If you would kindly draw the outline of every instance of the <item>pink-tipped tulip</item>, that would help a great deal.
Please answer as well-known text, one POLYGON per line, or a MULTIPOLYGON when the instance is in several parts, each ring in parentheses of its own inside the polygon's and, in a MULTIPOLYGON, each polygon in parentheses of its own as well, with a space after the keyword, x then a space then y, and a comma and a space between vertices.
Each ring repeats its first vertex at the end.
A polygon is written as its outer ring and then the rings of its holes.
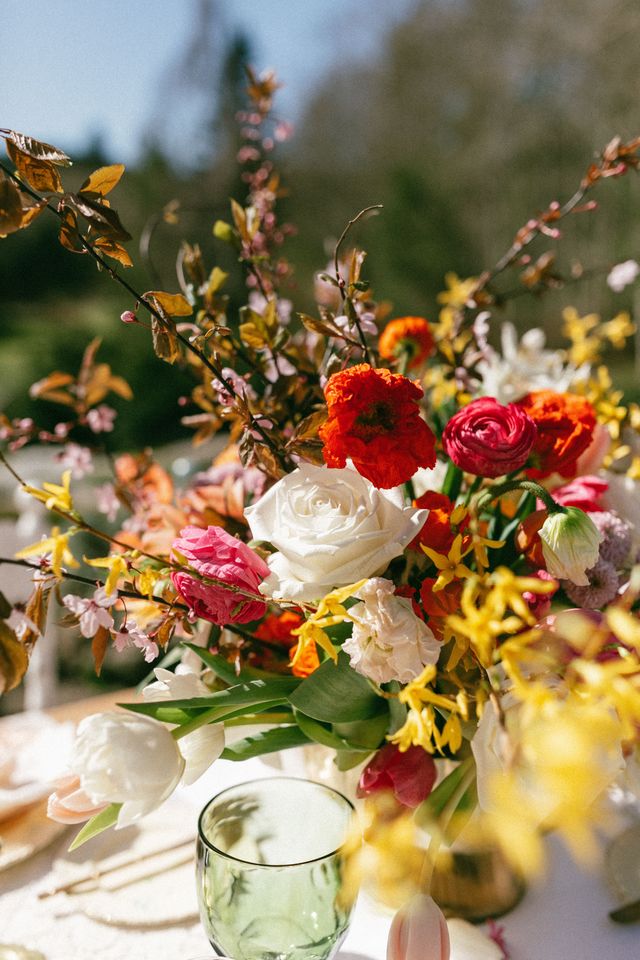
POLYGON ((450 954, 449 933, 444 915, 431 897, 424 894, 417 894, 404 906, 395 915, 391 925, 387 947, 387 960, 449 960, 450 954))

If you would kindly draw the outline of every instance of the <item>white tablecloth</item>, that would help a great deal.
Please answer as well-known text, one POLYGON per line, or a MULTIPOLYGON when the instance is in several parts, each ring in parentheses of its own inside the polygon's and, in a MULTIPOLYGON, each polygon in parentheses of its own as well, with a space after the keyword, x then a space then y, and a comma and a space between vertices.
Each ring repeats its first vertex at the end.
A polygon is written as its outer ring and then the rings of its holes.
MULTIPOLYGON (((94 921, 80 913, 69 913, 68 903, 74 899, 62 896, 67 904, 61 906, 60 896, 38 901, 36 893, 51 884, 50 870, 55 856, 63 856, 70 836, 22 864, 0 873, 0 943, 19 943, 41 951, 50 960, 181 960, 212 954, 198 922, 157 930, 125 930, 94 921)), ((640 925, 619 928, 608 919, 607 913, 616 904, 601 875, 580 873, 557 840, 549 840, 549 869, 545 880, 529 890, 522 903, 501 921, 512 960, 640 960, 640 925)), ((232 783, 273 774, 273 770, 257 759, 238 764, 219 760, 198 783, 165 804, 164 814, 173 827, 178 816, 185 831, 195 826, 197 812, 211 796, 232 783)), ((349 934, 338 960, 384 960, 390 916, 363 899, 358 904, 349 934)), ((86 856, 91 857, 91 845, 85 848, 86 856)))

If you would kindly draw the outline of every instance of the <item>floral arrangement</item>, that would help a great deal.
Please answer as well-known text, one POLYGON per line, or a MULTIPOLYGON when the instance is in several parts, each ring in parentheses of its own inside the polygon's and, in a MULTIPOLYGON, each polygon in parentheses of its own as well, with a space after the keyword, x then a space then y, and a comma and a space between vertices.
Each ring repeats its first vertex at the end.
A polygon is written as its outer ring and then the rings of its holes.
MULTIPOLYGON (((635 564, 640 543, 640 410, 614 387, 602 355, 625 346, 635 329, 625 311, 608 320, 567 307, 563 313, 564 349, 548 349, 541 329, 529 330, 519 341, 512 325, 502 323, 500 348, 488 337, 505 296, 500 276, 517 273, 520 290, 539 293, 561 283, 548 250, 534 260, 527 251, 535 241, 558 240, 563 218, 591 214, 593 189, 638 167, 640 143, 614 141, 593 161, 574 196, 527 221, 496 266, 468 280, 448 274, 436 321, 417 316, 389 317, 364 278, 365 254, 347 244, 351 231, 378 208, 358 213, 336 243, 334 261, 315 277, 316 314, 295 314, 283 293, 291 270, 280 249, 291 229, 277 220, 280 183, 270 151, 289 132, 270 120, 275 79, 250 73, 250 108, 240 118, 246 142, 239 156, 248 193, 245 205, 232 201, 230 222, 215 222, 214 235, 233 248, 246 277, 249 301, 232 317, 221 269, 207 267, 197 246, 183 245, 179 292, 135 291, 120 271, 130 265, 126 232, 107 197, 124 172, 119 164, 95 171, 76 193, 64 192, 59 170, 70 162, 59 149, 2 129, 13 168, 2 163, 0 233, 12 234, 46 211, 59 219, 61 244, 94 260, 128 295, 122 323, 149 325, 156 356, 191 370, 195 410, 182 418, 200 445, 219 438, 213 464, 179 489, 149 453, 114 457, 112 482, 95 491, 101 525, 81 514, 73 484, 92 469, 92 451, 115 426, 107 395, 131 396, 127 382, 98 360, 99 342, 89 345, 78 374, 56 371, 32 387, 32 395, 61 406, 66 414, 51 433, 29 420, 1 420, 2 461, 24 490, 56 517, 50 536, 1 561, 34 567, 34 590, 26 603, 0 609, 0 677, 6 690, 19 683, 45 624, 50 597, 65 590, 66 623, 90 640, 98 672, 108 648, 137 647, 156 672, 141 701, 120 712, 93 715, 79 725, 72 772, 50 800, 50 815, 65 822, 85 822, 76 844, 113 824, 125 826, 162 802, 180 781, 190 782, 219 757, 236 760, 316 742, 333 750, 339 770, 361 767, 359 794, 372 800, 365 859, 394 851, 375 865, 381 886, 401 901, 425 873, 425 851, 417 832, 427 827, 434 849, 460 832, 499 844, 519 870, 540 868, 543 830, 558 829, 578 857, 589 858, 604 815, 599 799, 616 777, 635 777, 640 708, 640 579, 635 564), (58 445, 62 478, 36 487, 25 482, 12 464, 12 452, 32 441, 58 445), (260 723, 262 731, 225 745, 225 727, 260 723)), ((616 292, 635 280, 640 268, 630 261, 610 266, 609 285, 616 292)))

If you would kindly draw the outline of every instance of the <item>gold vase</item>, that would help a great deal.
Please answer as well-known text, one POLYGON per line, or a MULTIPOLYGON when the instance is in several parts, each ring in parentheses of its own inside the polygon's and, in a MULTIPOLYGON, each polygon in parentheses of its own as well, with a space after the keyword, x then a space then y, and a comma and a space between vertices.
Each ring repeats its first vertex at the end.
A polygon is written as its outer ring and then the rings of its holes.
POLYGON ((456 916, 474 923, 501 916, 515 907, 523 897, 526 888, 523 878, 513 869, 499 849, 487 848, 452 850, 439 853, 431 882, 431 894, 446 916, 456 916))

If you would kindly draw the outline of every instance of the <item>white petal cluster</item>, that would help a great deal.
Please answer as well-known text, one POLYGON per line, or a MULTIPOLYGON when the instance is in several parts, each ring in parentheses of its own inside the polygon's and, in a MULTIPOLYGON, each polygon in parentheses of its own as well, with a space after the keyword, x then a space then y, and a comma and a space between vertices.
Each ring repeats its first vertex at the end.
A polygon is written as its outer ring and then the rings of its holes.
POLYGON ((428 512, 405 504, 401 488, 379 490, 352 468, 334 469, 305 463, 280 480, 252 506, 245 509, 245 515, 255 539, 270 542, 277 551, 268 558, 271 574, 260 587, 261 592, 276 599, 311 601, 322 598, 333 589, 382 572, 392 559, 400 555, 425 523, 428 512))
POLYGON ((381 578, 372 578, 363 585, 357 595, 362 602, 356 604, 348 612, 354 623, 351 637, 343 644, 343 650, 349 655, 351 665, 356 671, 378 683, 394 680, 406 683, 418 676, 426 665, 436 663, 439 655, 441 646, 426 623, 416 616, 408 599, 394 595, 395 586, 391 581, 381 578))
POLYGON ((518 343, 515 327, 507 322, 502 325, 501 332, 502 356, 490 347, 484 349, 484 358, 476 365, 482 381, 477 395, 493 397, 503 404, 514 402, 530 392, 544 389, 565 392, 571 383, 586 376, 588 372, 588 366, 579 368, 565 363, 563 351, 545 349, 546 338, 542 330, 534 328, 525 332, 518 343))
POLYGON ((585 573, 598 562, 600 544, 604 538, 588 515, 578 508, 568 507, 565 512, 552 513, 548 516, 539 532, 546 569, 552 576, 562 580, 569 580, 576 585, 585 586, 589 585, 589 579, 585 573))

